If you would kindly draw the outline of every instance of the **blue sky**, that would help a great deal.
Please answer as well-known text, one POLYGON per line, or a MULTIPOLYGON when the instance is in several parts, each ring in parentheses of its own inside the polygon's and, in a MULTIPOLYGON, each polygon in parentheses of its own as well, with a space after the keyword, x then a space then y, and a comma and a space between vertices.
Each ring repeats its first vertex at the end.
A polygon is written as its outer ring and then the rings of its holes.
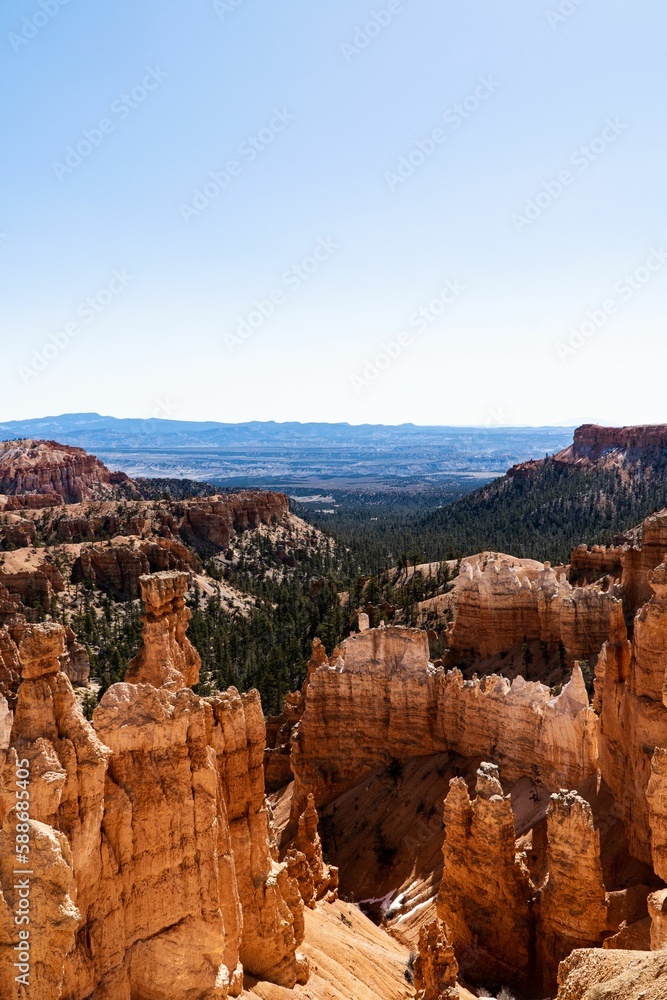
POLYGON ((2 115, 0 242, 2 370, 1 420, 88 409, 120 416, 234 420, 259 419, 441 424, 633 423, 663 421, 667 232, 664 44, 667 10, 659 0, 512 0, 511 5, 484 0, 308 0, 191 0, 187 5, 169 0, 11 1, 0 12, 2 115))

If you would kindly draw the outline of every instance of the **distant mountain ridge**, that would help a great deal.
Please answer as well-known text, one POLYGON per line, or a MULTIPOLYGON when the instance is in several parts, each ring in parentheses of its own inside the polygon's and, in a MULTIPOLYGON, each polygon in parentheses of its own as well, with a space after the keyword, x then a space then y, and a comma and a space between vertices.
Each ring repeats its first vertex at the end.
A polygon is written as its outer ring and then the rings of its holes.
POLYGON ((115 418, 86 413, 0 423, 0 439, 33 438, 52 439, 93 452, 107 464, 135 476, 187 476, 194 479, 273 478, 380 477, 385 476, 426 478, 454 472, 502 472, 511 466, 562 449, 571 441, 572 428, 504 428, 423 427, 412 424, 397 425, 353 425, 342 423, 250 422, 234 424, 156 419, 115 418))

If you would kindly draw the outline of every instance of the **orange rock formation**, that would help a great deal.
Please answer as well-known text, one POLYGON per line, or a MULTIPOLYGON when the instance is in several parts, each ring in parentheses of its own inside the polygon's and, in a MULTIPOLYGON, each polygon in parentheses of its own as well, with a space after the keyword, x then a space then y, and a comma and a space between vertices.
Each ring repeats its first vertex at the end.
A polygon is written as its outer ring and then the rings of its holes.
MULTIPOLYGON (((618 634, 604 647, 598 663, 596 685, 601 714, 600 764, 603 776, 611 789, 627 826, 630 850, 637 858, 648 863, 652 861, 651 830, 647 792, 652 772, 652 760, 657 748, 667 748, 667 705, 665 701, 665 683, 667 664, 667 564, 663 563, 649 575, 654 597, 638 611, 634 626, 634 641, 632 645, 618 634)), ((662 756, 658 754, 651 794, 652 809, 657 818, 663 813, 662 756)), ((662 849, 660 822, 656 821, 656 858, 660 858, 662 849)), ((659 859, 655 870, 664 877, 662 863, 659 859)))
POLYGON ((310 675, 303 715, 292 731, 291 765, 296 781, 290 832, 294 830, 311 791, 319 809, 364 775, 396 758, 420 757, 449 750, 467 757, 479 756, 496 761, 509 781, 531 772, 551 790, 576 786, 596 770, 598 755, 598 719, 591 706, 579 667, 574 669, 570 682, 556 698, 546 686, 517 677, 512 683, 498 675, 466 682, 458 670, 446 672, 430 663, 426 632, 399 628, 379 628, 351 636, 329 660, 324 660, 310 675))
POLYGON ((53 441, 22 440, 0 443, 0 493, 9 495, 30 494, 43 494, 61 498, 66 502, 71 503, 106 495, 112 495, 114 486, 126 486, 131 492, 131 480, 123 473, 112 473, 94 456, 87 454, 83 449, 59 444, 53 441))
POLYGON ((187 614, 182 604, 186 578, 180 573, 142 582, 147 602, 145 644, 133 667, 133 682, 111 686, 95 711, 93 728, 82 716, 69 679, 61 670, 67 642, 64 628, 55 624, 27 626, 18 647, 21 675, 14 717, 1 703, 0 746, 0 981, 8 985, 7 1000, 23 1000, 11 968, 19 931, 12 918, 19 901, 13 873, 16 818, 15 769, 19 759, 30 764, 30 854, 33 900, 31 987, 43 1000, 126 1000, 141 996, 156 1000, 189 997, 212 1000, 240 993, 243 972, 290 987, 308 978, 308 964, 297 952, 304 931, 303 904, 297 884, 273 857, 263 780, 264 722, 257 694, 241 697, 233 690, 208 700, 197 697, 186 685, 197 680, 198 661, 186 639, 187 614))
POLYGON ((297 833, 292 847, 287 853, 286 858, 290 872, 297 879, 303 902, 312 909, 318 900, 325 898, 331 903, 338 898, 338 869, 329 866, 324 862, 321 842, 318 831, 319 818, 314 803, 314 797, 309 795, 306 809, 299 819, 297 833))
POLYGON ((590 804, 574 792, 562 792, 552 796, 547 817, 547 856, 548 876, 541 894, 538 937, 545 990, 554 991, 556 986, 556 973, 559 963, 575 949, 601 945, 608 927, 608 900, 603 879, 600 849, 600 834, 594 827, 590 804))
POLYGON ((563 646, 568 660, 585 659, 597 654, 608 637, 612 619, 621 614, 621 602, 613 596, 591 588, 572 588, 563 572, 558 576, 548 562, 537 574, 532 566, 512 565, 489 557, 484 564, 463 562, 457 584, 457 606, 454 620, 447 630, 447 641, 454 655, 465 651, 482 658, 505 652, 526 639, 535 639, 553 647, 563 646))
POLYGON ((459 778, 451 780, 444 812, 445 838, 443 847, 444 865, 437 905, 438 916, 451 930, 452 943, 462 971, 473 976, 476 982, 529 983, 532 976, 532 900, 534 889, 524 856, 516 853, 514 819, 509 797, 504 796, 495 765, 483 764, 478 772, 476 798, 471 801, 465 781, 459 778))
POLYGON ((451 935, 448 927, 438 919, 422 928, 419 941, 419 953, 414 968, 414 977, 416 992, 416 1000, 457 1000, 459 993, 456 987, 459 967, 451 941, 451 935))

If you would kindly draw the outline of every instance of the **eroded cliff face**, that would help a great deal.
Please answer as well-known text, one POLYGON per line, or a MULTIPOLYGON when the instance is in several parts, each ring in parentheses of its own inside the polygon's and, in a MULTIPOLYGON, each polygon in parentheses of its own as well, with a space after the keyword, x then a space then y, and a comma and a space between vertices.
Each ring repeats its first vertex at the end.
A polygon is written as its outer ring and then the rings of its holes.
POLYGON ((574 792, 561 792, 552 796, 547 816, 547 861, 548 875, 541 893, 538 938, 545 991, 555 992, 557 970, 560 962, 576 949, 601 945, 609 928, 609 900, 605 889, 601 860, 600 836, 594 825, 591 807, 588 802, 574 792))
MULTIPOLYGON (((462 971, 475 982, 493 987, 510 986, 532 995, 555 995, 559 963, 575 949, 595 947, 618 950, 632 942, 647 947, 647 898, 657 885, 652 869, 664 878, 667 868, 667 747, 662 750, 667 622, 661 569, 652 575, 653 599, 639 614, 635 628, 635 650, 628 641, 620 602, 614 600, 607 639, 598 663, 595 698, 603 723, 591 703, 579 666, 558 697, 542 684, 493 676, 467 681, 458 670, 448 671, 429 663, 426 635, 404 628, 369 629, 351 637, 327 658, 320 644, 293 716, 285 715, 276 731, 284 737, 292 719, 292 760, 295 782, 288 836, 293 836, 311 794, 313 806, 348 802, 343 792, 397 761, 448 754, 456 761, 488 760, 478 775, 477 795, 472 798, 464 779, 453 779, 445 807, 444 866, 437 913, 451 929, 451 942, 462 971), (515 814, 498 778, 506 787, 532 781, 533 795, 518 791, 522 818, 515 814), (555 794, 544 802, 544 788, 555 794)), ((428 916, 425 909, 422 918, 409 914, 410 929, 428 916)), ((419 894, 420 906, 427 906, 427 891, 419 894)))
POLYGON ((16 766, 19 760, 30 763, 30 861, 33 869, 31 938, 35 943, 30 982, 34 995, 55 1000, 156 1000, 225 998, 241 992, 243 971, 288 987, 307 980, 308 964, 296 951, 304 935, 303 904, 298 885, 271 855, 262 763, 266 736, 258 696, 240 696, 233 690, 210 700, 199 698, 187 686, 197 680, 198 661, 186 637, 188 615, 182 603, 187 581, 182 573, 142 581, 147 606, 143 649, 134 664, 132 682, 111 686, 95 711, 93 727, 83 719, 69 679, 61 669, 66 653, 66 630, 55 624, 28 626, 18 647, 21 675, 14 717, 1 706, 4 730, 12 724, 9 746, 0 750, 0 878, 0 977, 8 986, 7 1000, 24 1000, 11 969, 19 932, 12 919, 19 900, 15 886, 16 766))
POLYGON ((533 978, 534 936, 533 898, 535 890, 523 855, 516 853, 514 819, 510 799, 504 795, 497 767, 484 763, 479 770, 475 798, 471 801, 465 781, 459 778, 452 779, 444 810, 445 839, 443 847, 444 865, 437 905, 438 916, 451 930, 451 939, 461 970, 478 982, 529 984, 533 978))
MULTIPOLYGON (((633 644, 618 638, 604 646, 598 665, 596 686, 601 714, 600 764, 603 775, 614 795, 628 830, 629 846, 634 856, 647 863, 653 861, 647 792, 656 748, 667 748, 667 705, 665 699, 665 681, 667 665, 667 564, 663 563, 649 575, 653 598, 639 610, 635 620, 633 644)), ((662 872, 661 824, 658 818, 662 811, 661 755, 658 754, 651 794, 652 807, 655 815, 657 871, 662 872)))
POLYGON ((460 995, 457 986, 457 980, 459 967, 451 941, 451 933, 448 927, 438 919, 423 927, 420 935, 418 956, 414 966, 414 981, 416 992, 416 1000, 458 1000, 460 995))
POLYGON ((59 444, 53 441, 25 440, 0 443, 0 493, 9 495, 32 494, 50 495, 70 503, 112 494, 114 486, 132 486, 129 479, 124 473, 112 473, 94 456, 87 454, 83 449, 59 444))
POLYGON ((7 996, 21 996, 12 967, 13 948, 18 942, 19 928, 12 920, 20 901, 14 875, 17 820, 17 767, 20 760, 29 773, 30 863, 35 873, 35 895, 31 897, 31 938, 35 941, 34 991, 59 998, 67 963, 76 945, 76 935, 95 897, 101 875, 100 830, 104 808, 104 784, 109 752, 80 712, 70 681, 60 669, 66 648, 66 632, 60 625, 46 624, 27 627, 19 644, 21 676, 9 747, 2 755, 0 813, 3 831, 0 849, 3 877, 2 890, 6 906, 0 953, 1 978, 15 991, 7 996))
POLYGON ((449 750, 467 757, 482 757, 498 762, 507 780, 516 780, 528 772, 552 790, 575 787, 595 771, 598 757, 598 718, 591 707, 580 669, 575 667, 570 681, 556 698, 545 685, 516 678, 512 683, 497 675, 466 682, 458 670, 446 672, 430 663, 426 632, 399 628, 379 628, 349 637, 330 659, 324 659, 310 674, 303 715, 292 731, 291 765, 296 780, 292 811, 292 833, 311 791, 318 809, 365 775, 396 758, 422 757, 449 750))
POLYGON ((314 803, 314 798, 312 794, 308 796, 307 807, 299 818, 297 833, 291 849, 287 852, 286 859, 290 873, 296 878, 304 903, 311 908, 315 907, 317 901, 325 897, 329 903, 338 899, 338 869, 325 864, 318 828, 319 818, 314 803))
POLYGON ((667 977, 667 950, 654 953, 614 950, 576 950, 561 964, 558 977, 559 990, 556 1000, 664 1000, 667 977))
POLYGON ((125 678, 127 683, 149 684, 157 688, 167 688, 173 690, 192 686, 198 682, 201 663, 199 655, 191 644, 186 634, 191 613, 185 605, 185 597, 189 584, 188 573, 165 572, 141 577, 139 581, 145 608, 143 620, 143 644, 139 653, 129 665, 125 678))
POLYGON ((520 565, 510 565, 489 557, 484 564, 463 562, 457 582, 457 608, 454 620, 447 630, 447 642, 454 656, 464 652, 482 658, 493 656, 507 651, 526 640, 537 640, 551 647, 562 646, 569 662, 597 655, 609 635, 612 620, 622 614, 622 606, 617 597, 592 588, 572 587, 562 572, 558 575, 547 562, 539 573, 520 565))
POLYGON ((264 763, 267 792, 277 791, 292 781, 291 758, 291 738, 293 728, 301 719, 305 710, 307 694, 311 675, 328 661, 326 650, 320 639, 313 639, 311 656, 307 666, 307 674, 300 691, 288 694, 281 715, 268 718, 266 722, 267 728, 267 746, 264 763))

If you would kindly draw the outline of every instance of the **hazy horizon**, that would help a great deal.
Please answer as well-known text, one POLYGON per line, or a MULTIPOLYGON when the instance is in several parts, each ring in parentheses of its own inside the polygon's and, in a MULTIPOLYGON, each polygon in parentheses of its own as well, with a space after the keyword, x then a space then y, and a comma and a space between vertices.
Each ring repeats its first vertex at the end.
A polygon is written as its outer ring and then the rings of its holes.
MULTIPOLYGON (((193 420, 179 418, 151 416, 147 418, 134 415, 117 416, 109 413, 102 414, 95 411, 68 411, 63 413, 43 414, 21 418, 0 419, 0 428, 13 423, 24 423, 32 421, 43 421, 58 420, 70 417, 94 416, 103 419, 123 421, 151 421, 178 424, 216 424, 228 426, 259 423, 264 424, 289 425, 289 424, 304 425, 312 424, 326 426, 334 426, 338 425, 354 427, 378 426, 395 428, 408 427, 492 431, 510 431, 514 429, 535 429, 552 428, 570 430, 581 425, 571 424, 519 424, 513 425, 490 423, 476 425, 447 423, 424 424, 413 421, 405 421, 394 423, 368 421, 356 422, 346 420, 334 421, 310 420, 261 420, 252 418, 242 421, 222 421, 209 419, 193 420)), ((583 423, 594 424, 599 422, 590 420, 583 423)))

